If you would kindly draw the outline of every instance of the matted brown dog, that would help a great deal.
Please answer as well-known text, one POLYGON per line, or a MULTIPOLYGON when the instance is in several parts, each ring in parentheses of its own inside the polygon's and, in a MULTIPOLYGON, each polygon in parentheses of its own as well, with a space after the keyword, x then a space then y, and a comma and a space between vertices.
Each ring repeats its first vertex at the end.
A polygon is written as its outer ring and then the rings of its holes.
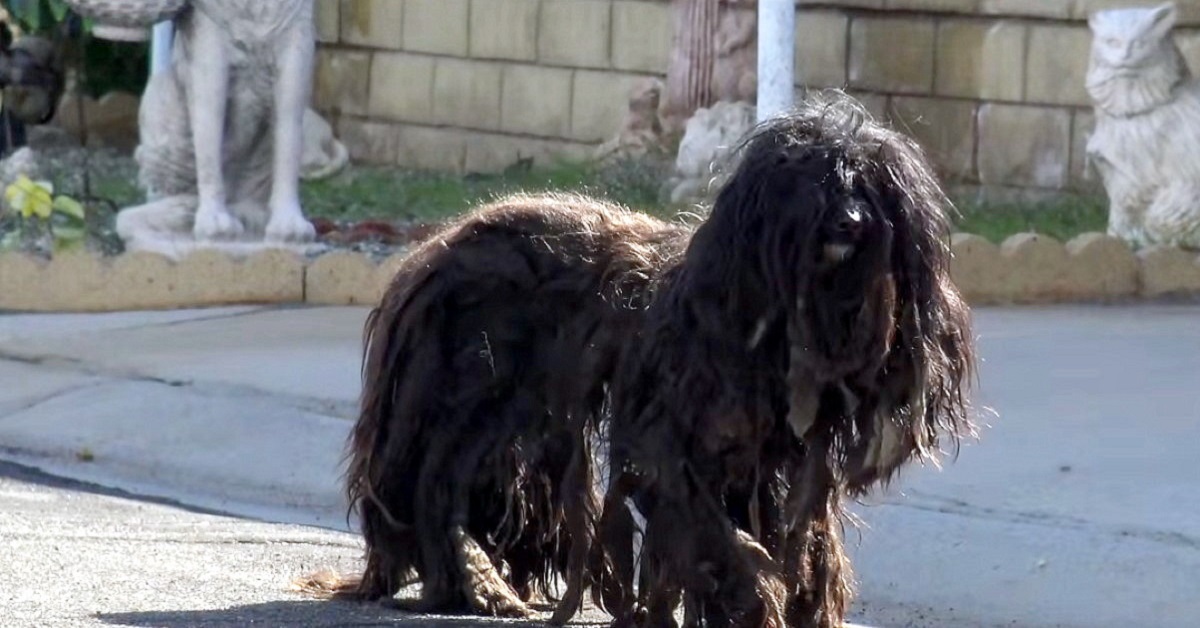
POLYGON ((810 97, 788 115, 760 125, 736 151, 732 168, 707 216, 695 227, 662 221, 596 200, 564 195, 517 195, 481 207, 413 251, 366 324, 363 407, 351 440, 348 492, 366 540, 366 571, 333 587, 343 594, 366 599, 389 598, 409 582, 421 582, 420 611, 526 616, 538 594, 551 597, 560 579, 567 585, 552 622, 564 623, 577 612, 587 587, 617 625, 675 625, 673 614, 682 602, 687 625, 833 627, 843 623, 852 594, 851 570, 842 545, 843 501, 886 483, 901 467, 973 432, 966 392, 975 368, 969 310, 949 278, 949 203, 916 142, 875 122, 855 100, 837 93, 810 97), (610 471, 604 495, 592 487, 601 468, 610 471))

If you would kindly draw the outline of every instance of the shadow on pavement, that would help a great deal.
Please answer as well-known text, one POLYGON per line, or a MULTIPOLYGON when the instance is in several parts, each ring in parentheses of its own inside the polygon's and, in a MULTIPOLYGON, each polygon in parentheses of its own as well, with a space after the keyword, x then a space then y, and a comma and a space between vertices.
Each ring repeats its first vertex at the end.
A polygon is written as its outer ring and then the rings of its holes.
MULTIPOLYGON (((139 494, 88 482, 56 476, 26 465, 0 459, 0 477, 9 478, 25 483, 76 492, 86 493, 165 506, 197 514, 210 515, 244 519, 250 518, 226 512, 190 505, 171 499, 139 494)), ((0 446, 0 456, 4 455, 5 449, 0 446)))
MULTIPOLYGON (((105 613, 94 615, 97 620, 115 626, 185 628, 241 627, 251 625, 325 627, 358 627, 391 626, 440 628, 475 627, 494 625, 525 626, 544 626, 544 622, 489 619, 470 617, 443 617, 409 614, 379 605, 329 601, 298 600, 294 601, 278 601, 211 610, 163 611, 105 613)), ((608 622, 577 620, 572 626, 605 626, 608 622)))

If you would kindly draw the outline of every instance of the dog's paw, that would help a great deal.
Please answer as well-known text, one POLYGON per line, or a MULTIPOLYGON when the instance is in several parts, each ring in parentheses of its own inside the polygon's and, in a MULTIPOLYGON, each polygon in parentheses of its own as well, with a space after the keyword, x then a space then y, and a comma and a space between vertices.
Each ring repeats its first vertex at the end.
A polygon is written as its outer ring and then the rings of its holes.
POLYGON ((243 233, 244 228, 241 222, 236 218, 224 206, 201 205, 196 214, 193 232, 195 239, 202 241, 210 241, 235 238, 243 233))
POLYGON ((464 574, 463 591, 468 603, 474 612, 486 616, 523 619, 533 616, 533 612, 512 587, 501 575, 491 560, 475 540, 468 535, 460 528, 456 527, 451 531, 460 568, 464 574))
POLYGON ((525 619, 533 616, 533 611, 515 593, 511 588, 501 581, 476 581, 469 592, 468 602, 474 611, 482 615, 501 618, 525 619))
POLYGON ((265 231, 265 239, 269 242, 309 242, 315 239, 316 233, 315 228, 311 222, 304 218, 299 208, 273 211, 265 231))

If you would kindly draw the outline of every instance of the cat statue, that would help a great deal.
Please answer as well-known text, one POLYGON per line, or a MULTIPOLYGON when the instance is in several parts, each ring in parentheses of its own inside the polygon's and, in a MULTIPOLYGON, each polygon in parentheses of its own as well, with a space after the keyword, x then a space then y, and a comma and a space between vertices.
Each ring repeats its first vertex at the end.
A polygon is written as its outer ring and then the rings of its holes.
POLYGON ((140 143, 136 152, 140 182, 147 192, 147 203, 119 211, 116 227, 128 250, 148 250, 179 259, 197 248, 218 248, 233 254, 258 250, 269 244, 306 252, 314 246, 314 227, 305 217, 300 204, 299 182, 329 143, 304 139, 329 135, 309 107, 315 50, 314 0, 192 0, 176 19, 171 66, 151 76, 139 110, 140 143))
POLYGON ((1168 245, 1200 249, 1200 82, 1193 80, 1183 57, 1171 36, 1177 17, 1174 3, 1147 8, 1126 8, 1098 11, 1088 18, 1093 37, 1086 87, 1095 107, 1096 127, 1087 144, 1087 157, 1100 176, 1110 203, 1108 232, 1137 246, 1168 245))

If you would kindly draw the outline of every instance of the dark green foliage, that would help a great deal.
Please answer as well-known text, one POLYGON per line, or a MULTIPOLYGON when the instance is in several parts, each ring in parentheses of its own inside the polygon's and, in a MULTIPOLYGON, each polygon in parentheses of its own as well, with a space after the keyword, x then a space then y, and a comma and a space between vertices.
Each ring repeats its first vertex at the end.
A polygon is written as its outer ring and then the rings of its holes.
POLYGON ((122 91, 141 95, 148 79, 150 51, 147 43, 116 42, 97 39, 88 39, 84 46, 83 89, 89 97, 96 98, 111 92, 122 91))
POLYGON ((72 12, 63 0, 0 0, 0 5, 6 9, 15 25, 25 34, 45 37, 60 43, 60 49, 66 54, 71 45, 82 45, 82 87, 86 94, 94 98, 113 91, 124 91, 141 95, 148 78, 149 44, 142 42, 118 42, 96 39, 90 36, 92 24, 90 19, 83 18, 72 12))

